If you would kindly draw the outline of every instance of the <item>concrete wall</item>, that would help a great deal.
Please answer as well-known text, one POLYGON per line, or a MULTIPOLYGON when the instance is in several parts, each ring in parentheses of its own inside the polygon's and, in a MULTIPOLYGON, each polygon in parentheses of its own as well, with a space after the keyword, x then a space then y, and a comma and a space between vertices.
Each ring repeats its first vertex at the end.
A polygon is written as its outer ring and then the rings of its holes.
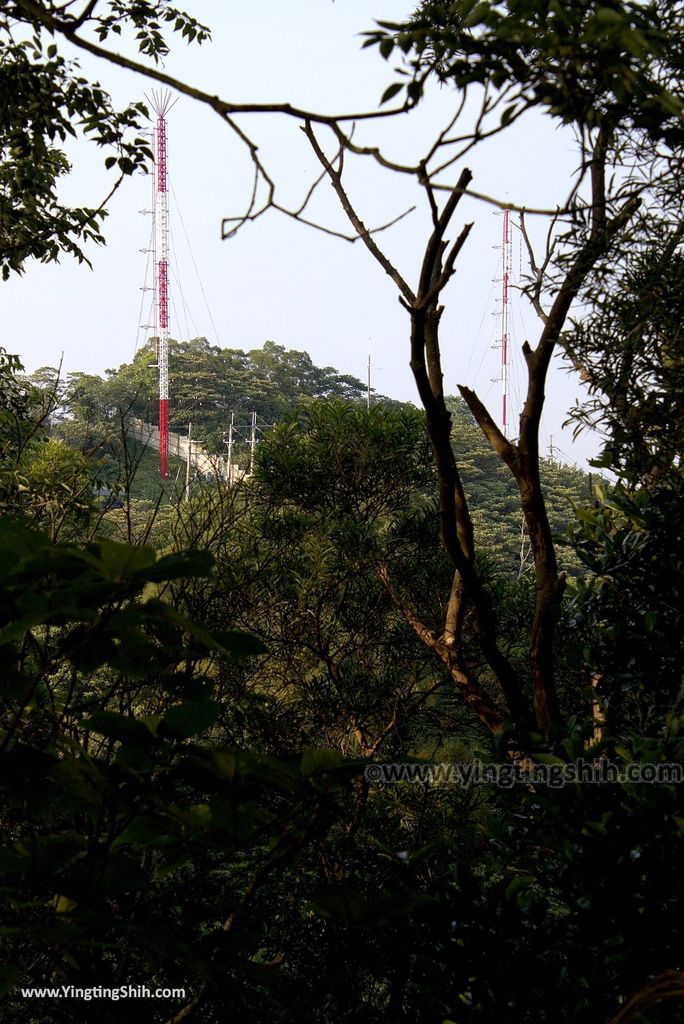
MULTIPOLYGON (((245 471, 241 470, 233 463, 230 467, 230 473, 226 458, 208 454, 196 440, 192 439, 191 445, 190 462, 191 468, 200 474, 216 476, 234 483, 248 475, 245 471)), ((159 427, 130 416, 127 420, 127 427, 132 436, 143 445, 159 451, 159 427)), ((187 436, 169 431, 169 455, 175 456, 187 462, 189 445, 187 436)))

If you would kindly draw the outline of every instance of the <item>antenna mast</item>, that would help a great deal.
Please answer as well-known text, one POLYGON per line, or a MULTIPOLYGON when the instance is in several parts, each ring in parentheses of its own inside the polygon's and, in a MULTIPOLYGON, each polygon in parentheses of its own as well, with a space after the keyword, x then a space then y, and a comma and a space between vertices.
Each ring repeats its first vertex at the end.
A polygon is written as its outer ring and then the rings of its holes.
POLYGON ((502 319, 501 354, 502 410, 502 429, 504 436, 508 437, 509 399, 509 319, 510 305, 509 282, 512 265, 512 238, 509 209, 504 209, 503 214, 502 262, 502 319))
POLYGON ((168 205, 167 188, 167 132, 166 115, 173 104, 170 92, 152 92, 150 102, 157 116, 154 139, 155 169, 153 185, 154 236, 155 324, 158 339, 159 421, 159 467, 160 479, 169 479, 169 408, 168 379, 169 317, 168 205))

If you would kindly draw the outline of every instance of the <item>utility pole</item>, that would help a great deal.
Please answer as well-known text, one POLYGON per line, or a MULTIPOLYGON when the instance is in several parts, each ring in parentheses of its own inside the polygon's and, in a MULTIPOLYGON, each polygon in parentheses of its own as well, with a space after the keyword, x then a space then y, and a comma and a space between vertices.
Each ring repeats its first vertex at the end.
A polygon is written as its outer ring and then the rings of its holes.
POLYGON ((369 339, 368 363, 367 366, 367 409, 370 409, 371 403, 371 339, 369 339))
POLYGON ((251 477, 253 473, 255 457, 257 423, 257 414, 255 410, 252 414, 250 442, 251 453, 250 458, 250 468, 249 472, 251 477))
POLYGON ((527 535, 524 516, 522 516, 520 526, 520 539, 519 562, 518 579, 523 574, 530 552, 530 547, 527 535))
POLYGON ((554 464, 555 460, 554 461, 554 456, 555 448, 553 442, 553 435, 550 435, 549 444, 549 458, 551 463, 554 464))
POLYGON ((234 420, 234 412, 231 412, 231 418, 229 427, 228 442, 227 441, 228 449, 228 454, 227 458, 228 464, 228 479, 229 485, 232 481, 232 456, 233 442, 234 420))
POLYGON ((192 441, 191 438, 192 425, 190 421, 188 425, 187 452, 186 463, 185 483, 184 490, 184 501, 189 501, 190 493, 191 452, 192 441))

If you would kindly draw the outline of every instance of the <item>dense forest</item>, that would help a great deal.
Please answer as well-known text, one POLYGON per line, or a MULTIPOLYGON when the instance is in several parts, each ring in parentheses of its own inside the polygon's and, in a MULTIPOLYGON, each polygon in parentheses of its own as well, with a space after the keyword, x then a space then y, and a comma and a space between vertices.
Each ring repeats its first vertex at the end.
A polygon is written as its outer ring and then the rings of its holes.
MULTIPOLYGON (((185 342, 171 341, 168 373, 173 383, 170 411, 170 428, 185 433, 190 420, 203 445, 209 452, 222 452, 231 413, 244 422, 255 411, 261 422, 271 425, 280 420, 300 402, 317 398, 335 398, 356 401, 365 396, 367 387, 354 377, 340 374, 331 367, 317 368, 305 352, 290 351, 268 340, 261 348, 247 352, 211 346, 204 337, 185 342)), ((158 377, 155 339, 138 351, 133 361, 107 373, 106 379, 73 372, 58 389, 60 410, 64 419, 73 421, 73 439, 77 441, 85 421, 95 433, 84 441, 92 448, 105 441, 107 427, 120 422, 121 415, 137 416, 146 421, 157 421, 158 377)), ((50 387, 57 374, 57 370, 46 368, 35 375, 35 383, 50 387)))
MULTIPOLYGON (((310 432, 303 417, 307 408, 313 416, 322 414, 322 400, 337 411, 345 425, 346 445, 353 451, 355 429, 366 460, 382 458, 383 435, 364 434, 362 406, 367 405, 367 385, 330 367, 316 368, 307 353, 287 350, 268 340, 262 348, 248 352, 220 349, 199 338, 187 343, 171 342, 170 369, 172 384, 170 427, 186 434, 189 422, 204 451, 226 459, 226 426, 232 414, 244 425, 242 435, 236 435, 234 457, 248 464, 248 422, 252 411, 256 412, 260 426, 257 440, 263 459, 271 459, 274 445, 284 453, 292 432, 310 432)), ((173 458, 175 471, 169 481, 159 481, 157 453, 138 444, 127 427, 131 416, 156 422, 158 407, 154 341, 128 363, 102 377, 73 372, 62 382, 56 368, 43 367, 26 379, 27 388, 35 388, 37 407, 44 411, 55 461, 61 452, 65 473, 74 472, 74 451, 84 455, 90 475, 100 481, 102 502, 111 506, 98 521, 98 529, 128 540, 129 521, 135 524, 134 537, 146 535, 163 546, 167 536, 162 526, 171 514, 169 505, 178 502, 185 482, 185 464, 173 458)), ((530 566, 529 542, 519 510, 515 485, 486 441, 461 397, 449 397, 455 443, 463 453, 462 475, 484 549, 498 554, 511 565, 530 566)), ((566 567, 580 565, 570 551, 568 532, 574 506, 591 500, 600 475, 585 473, 547 457, 541 461, 549 516, 558 542, 565 552, 566 567)), ((372 405, 380 417, 396 412, 417 413, 416 407, 372 393, 372 405)), ((420 448, 423 432, 418 417, 414 430, 414 443, 420 448)), ((436 499, 436 481, 424 493, 425 501, 436 499)), ((192 488, 204 486, 200 474, 192 470, 192 488)), ((321 466, 325 466, 325 451, 320 451, 321 466)))
MULTIPOLYGON (((681 219, 684 7, 678 2, 491 0, 450 4, 425 0, 406 23, 378 23, 365 44, 403 63, 385 95, 389 116, 413 116, 433 79, 471 116, 465 95, 483 96, 480 117, 455 140, 445 132, 414 168, 354 143, 347 120, 284 106, 273 112, 298 122, 358 239, 392 279, 404 307, 417 406, 375 396, 368 406, 363 383, 270 341, 250 352, 220 349, 200 338, 172 344, 172 428, 192 427, 209 451, 222 453, 228 416, 256 411, 264 421, 252 474, 231 485, 218 478, 192 478, 189 490, 155 478, 155 455, 132 440, 126 418, 155 419, 154 349, 103 376, 24 371, 19 356, 0 349, 0 885, 3 1019, 12 1024, 86 1021, 443 1024, 666 1024, 684 1019, 681 846, 684 839, 684 574, 682 524, 684 230, 681 219), (463 155, 532 110, 575 132, 579 173, 565 205, 551 212, 547 252, 537 259, 531 241, 526 295, 539 315, 539 334, 523 346, 528 381, 515 437, 505 436, 473 389, 445 390, 438 327, 470 225, 458 225, 458 204, 472 182, 463 155), (389 173, 413 174, 432 218, 414 285, 389 260, 352 205, 343 178, 344 157, 383 161, 389 173), (591 476, 544 456, 539 440, 548 368, 556 351, 564 352, 587 386, 572 419, 603 438, 591 476), (341 149, 332 161, 318 142, 325 129, 341 149), (135 999, 125 986, 150 987, 135 999)), ((60 144, 77 122, 125 177, 150 158, 135 107, 117 112, 104 92, 60 56, 62 41, 138 71, 108 48, 111 34, 135 28, 144 73, 215 108, 230 127, 233 106, 160 72, 168 32, 202 43, 210 33, 189 15, 158 0, 77 5, 17 0, 0 11, 8 92, 2 120, 0 259, 5 277, 103 239, 102 211, 63 206, 56 185, 69 166, 60 144)), ((259 176, 265 173, 248 130, 240 127, 259 176)))

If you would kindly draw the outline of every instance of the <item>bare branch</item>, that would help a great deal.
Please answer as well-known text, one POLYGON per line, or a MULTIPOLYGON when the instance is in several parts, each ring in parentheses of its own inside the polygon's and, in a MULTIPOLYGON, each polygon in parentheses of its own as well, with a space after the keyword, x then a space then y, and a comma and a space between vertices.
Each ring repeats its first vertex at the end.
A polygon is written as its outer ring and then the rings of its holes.
POLYGON ((507 439, 496 424, 486 408, 474 391, 464 385, 458 385, 458 389, 480 428, 492 447, 510 469, 517 480, 520 473, 520 462, 518 450, 514 444, 507 439))
POLYGON ((440 257, 443 238, 453 215, 472 178, 472 173, 467 168, 462 171, 456 184, 451 188, 449 197, 434 229, 427 246, 422 266, 418 290, 418 301, 424 305, 415 308, 424 308, 425 297, 432 291, 436 279, 435 268, 440 257))
POLYGON ((326 171, 343 208, 356 232, 374 257, 394 282, 408 303, 413 304, 415 296, 402 276, 376 244, 369 229, 365 225, 354 209, 343 186, 339 172, 334 168, 322 150, 314 133, 310 122, 306 121, 302 129, 309 141, 317 157, 326 171))
POLYGON ((490 100, 486 93, 474 130, 463 135, 444 140, 443 146, 452 146, 462 142, 466 143, 440 166, 433 169, 432 174, 436 175, 463 158, 476 146, 482 142, 497 135, 506 130, 534 105, 531 101, 526 101, 504 121, 492 128, 482 131, 482 125, 485 118, 490 114, 508 98, 512 86, 498 94, 496 99, 490 100))
POLYGON ((77 28, 83 25, 86 21, 90 19, 99 1, 100 0, 90 0, 79 16, 74 19, 73 24, 74 28, 77 28))
POLYGON ((446 611, 442 636, 442 641, 447 645, 453 647, 456 651, 460 652, 465 611, 465 589, 462 576, 456 571, 452 578, 452 585, 446 611))
MULTIPOLYGON (((302 202, 295 208, 286 207, 275 200, 276 188, 275 183, 266 169, 258 154, 258 148, 251 138, 236 124, 232 118, 226 117, 225 121, 247 147, 255 168, 252 192, 246 212, 238 216, 223 218, 221 239, 225 240, 232 237, 247 223, 255 221, 271 210, 278 212, 306 226, 348 242, 358 241, 358 235, 352 235, 336 230, 302 215, 320 183, 326 178, 328 173, 325 169, 309 188, 302 202), (259 185, 262 180, 267 188, 266 198, 259 208, 255 209, 259 185)), ((415 210, 415 204, 383 225, 370 229, 370 234, 379 233, 391 227, 415 210)), ((340 174, 344 151, 341 146, 334 160, 341 162, 337 173, 340 174)))
POLYGON ((60 34, 75 46, 97 57, 156 81, 182 94, 206 104, 222 116, 251 113, 280 113, 304 121, 329 125, 336 123, 386 119, 411 110, 416 104, 409 100, 401 106, 382 110, 326 115, 294 106, 288 103, 276 104, 235 104, 190 85, 156 68, 145 65, 99 45, 79 35, 75 29, 81 24, 74 19, 62 19, 55 16, 38 0, 16 0, 29 17, 49 30, 60 34))
POLYGON ((381 566, 378 570, 378 576, 396 607, 400 610, 406 621, 416 634, 442 661, 466 702, 475 712, 480 720, 494 733, 499 732, 503 725, 503 712, 489 698, 470 674, 461 660, 455 647, 437 636, 423 624, 410 606, 402 597, 392 583, 387 566, 381 566))
POLYGON ((627 202, 619 213, 600 232, 598 236, 593 232, 578 254, 554 300, 536 348, 532 351, 526 342, 522 348, 528 365, 529 380, 527 396, 522 412, 519 449, 528 459, 536 449, 538 442, 538 428, 544 397, 544 386, 549 363, 571 306, 589 272, 610 241, 631 218, 640 205, 640 200, 632 199, 627 202))
POLYGON ((445 262, 443 270, 433 283, 426 295, 416 300, 415 309, 428 308, 437 298, 455 272, 455 262, 473 227, 472 222, 465 225, 449 253, 445 262))
MULTIPOLYGON (((434 285, 445 282, 442 261, 446 245, 443 237, 457 206, 471 179, 471 173, 466 168, 451 193, 427 244, 421 270, 418 292, 415 302, 406 306, 411 315, 411 367, 424 410, 438 475, 440 496, 440 534, 443 545, 462 581, 464 592, 472 603, 478 637, 484 656, 494 672, 513 718, 517 721, 526 718, 527 710, 524 694, 512 665, 497 643, 496 618, 490 596, 479 577, 474 562, 473 525, 451 442, 451 418, 444 399, 439 340, 439 325, 442 309, 437 306, 439 291, 434 285)), ((462 246, 469 229, 466 225, 454 248, 453 259, 462 246)), ((453 272, 453 260, 448 269, 453 272)), ((452 605, 452 616, 457 613, 452 605)))
MULTIPOLYGON (((568 208, 542 208, 516 204, 508 200, 501 200, 489 195, 475 191, 471 189, 466 189, 465 194, 472 198, 477 199, 502 210, 506 210, 536 216, 553 217, 560 218, 560 216, 570 212, 568 208)), ((445 191, 450 190, 451 186, 447 184, 433 183, 433 188, 445 191)))
POLYGON ((422 163, 427 166, 437 151, 443 146, 448 144, 446 138, 448 133, 459 120, 467 102, 468 94, 467 86, 460 91, 460 101, 455 113, 444 130, 440 133, 435 142, 423 159, 422 163))
POLYGON ((430 209, 433 227, 437 226, 439 218, 439 212, 432 187, 424 163, 421 169, 421 174, 420 183, 424 186, 430 209))
POLYGON ((525 223, 525 214, 521 211, 519 221, 519 229, 524 240, 532 273, 534 279, 532 284, 522 289, 530 300, 535 310, 542 321, 546 323, 547 315, 541 304, 541 295, 543 291, 546 271, 554 253, 556 241, 552 234, 558 218, 554 216, 551 221, 547 234, 544 262, 541 267, 537 266, 533 249, 525 223))

